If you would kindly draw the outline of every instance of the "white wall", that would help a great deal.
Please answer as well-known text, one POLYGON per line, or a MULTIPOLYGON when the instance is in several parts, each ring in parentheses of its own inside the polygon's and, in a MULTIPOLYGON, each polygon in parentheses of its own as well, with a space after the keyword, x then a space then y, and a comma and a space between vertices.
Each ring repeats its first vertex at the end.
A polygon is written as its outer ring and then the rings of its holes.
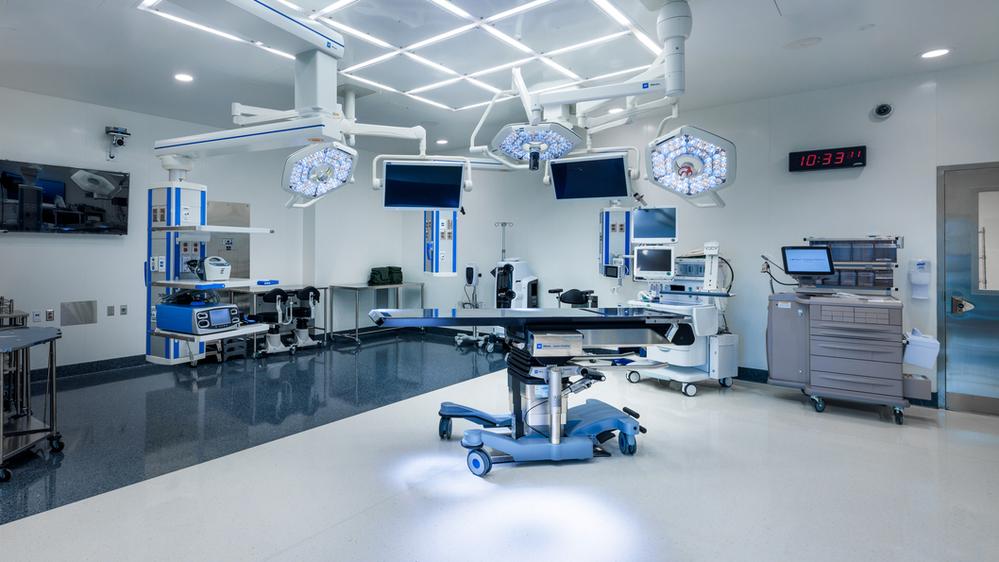
MULTIPOLYGON (((732 330, 742 336, 741 366, 766 369, 764 346, 768 282, 759 272, 761 252, 779 259, 780 246, 800 242, 805 235, 847 236, 877 233, 905 236, 901 260, 936 257, 936 165, 999 160, 999 112, 994 101, 999 93, 999 64, 989 64, 753 101, 697 111, 682 111, 677 124, 691 123, 734 140, 738 150, 738 180, 721 194, 728 205, 721 209, 698 209, 643 181, 636 184, 651 205, 678 205, 681 250, 695 249, 706 240, 719 240, 723 254, 732 262, 737 276, 728 316, 732 330), (792 174, 787 171, 787 153, 793 150, 867 144, 869 155, 867 168, 792 174), (882 101, 894 104, 896 114, 881 123, 869 117, 871 108, 882 101)), ((602 303, 613 304, 631 298, 641 286, 628 281, 620 294, 613 294, 613 283, 597 275, 598 212, 607 201, 557 202, 536 173, 476 173, 475 190, 464 198, 468 215, 459 220, 459 263, 474 262, 490 267, 499 256, 499 230, 492 225, 498 220, 513 220, 516 224, 509 238, 510 254, 528 259, 539 275, 546 306, 554 303, 545 292, 552 287, 595 289, 602 303)), ((905 308, 906 329, 914 326, 927 333, 936 332, 935 297, 927 301, 911 301, 903 267, 895 276, 905 308)), ((661 115, 595 136, 595 146, 642 145, 652 138, 661 115)), ((432 281, 428 303, 439 306, 453 306, 461 298, 461 280, 439 279, 432 281)), ((415 245, 420 229, 418 215, 407 217, 404 229, 415 245)), ((420 271, 419 253, 404 252, 408 270, 420 271)), ((488 277, 481 292, 487 301, 494 285, 488 277)))
MULTIPOLYGON (((0 88, 0 158, 14 160, 128 172, 132 175, 128 236, 0 234, 0 294, 15 299, 17 307, 26 311, 56 309, 57 322, 41 324, 57 326, 60 301, 98 300, 98 324, 63 328, 63 338, 59 343, 59 364, 68 364, 142 354, 144 350, 144 291, 142 277, 146 236, 145 188, 153 182, 166 181, 166 175, 151 151, 154 140, 209 131, 205 126, 40 95, 0 88), (114 161, 106 161, 105 125, 126 126, 133 135, 114 161), (128 304, 129 315, 106 317, 105 306, 128 304)), ((189 180, 209 185, 209 199, 250 203, 253 223, 276 228, 276 235, 253 239, 251 257, 253 274, 298 283, 302 278, 302 214, 283 209, 284 197, 278 186, 285 154, 270 152, 214 158, 196 163, 189 180)))

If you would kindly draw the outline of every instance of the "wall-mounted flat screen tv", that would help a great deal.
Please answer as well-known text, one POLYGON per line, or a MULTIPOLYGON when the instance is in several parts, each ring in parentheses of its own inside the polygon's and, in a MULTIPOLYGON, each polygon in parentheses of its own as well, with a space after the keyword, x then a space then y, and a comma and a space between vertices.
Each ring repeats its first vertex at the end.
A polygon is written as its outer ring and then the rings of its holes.
POLYGON ((125 173, 5 160, 0 160, 0 231, 44 233, 128 234, 129 173, 125 173))

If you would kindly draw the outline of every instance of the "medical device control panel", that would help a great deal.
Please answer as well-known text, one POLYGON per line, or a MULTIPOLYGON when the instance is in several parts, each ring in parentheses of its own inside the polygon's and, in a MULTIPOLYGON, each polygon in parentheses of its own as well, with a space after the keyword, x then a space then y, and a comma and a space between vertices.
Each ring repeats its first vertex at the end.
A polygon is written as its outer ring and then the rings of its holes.
POLYGON ((435 211, 424 211, 424 235, 423 254, 424 272, 437 276, 458 276, 456 259, 457 247, 457 211, 435 211))
POLYGON ((160 330, 197 335, 209 334, 236 328, 241 324, 238 308, 234 305, 202 306, 196 306, 169 304, 158 304, 156 308, 156 325, 160 330))

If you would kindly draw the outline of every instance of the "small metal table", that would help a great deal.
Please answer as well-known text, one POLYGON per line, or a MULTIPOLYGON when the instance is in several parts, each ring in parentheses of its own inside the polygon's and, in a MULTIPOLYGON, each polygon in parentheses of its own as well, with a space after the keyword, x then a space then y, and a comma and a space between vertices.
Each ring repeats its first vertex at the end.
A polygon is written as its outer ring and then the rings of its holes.
POLYGON ((57 430, 56 371, 56 340, 61 338, 61 331, 55 328, 25 327, 0 329, 0 390, 5 392, 0 408, 0 482, 10 481, 12 472, 2 466, 12 457, 32 447, 46 438, 54 452, 61 451, 65 446, 57 430), (47 416, 35 417, 31 404, 31 381, 30 352, 32 347, 49 343, 47 381, 48 389, 47 416))
MULTIPOLYGON (((357 343, 361 343, 359 336, 360 322, 360 293, 367 290, 395 289, 395 304, 397 308, 401 306, 401 290, 407 288, 418 288, 420 295, 420 308, 424 308, 424 282, 404 282, 399 284, 371 285, 366 283, 344 284, 336 284, 330 285, 330 309, 331 324, 333 320, 333 306, 336 290, 354 291, 354 323, 353 336, 347 334, 333 333, 333 335, 351 339, 357 343)), ((379 328, 371 331, 383 331, 394 328, 379 328)))

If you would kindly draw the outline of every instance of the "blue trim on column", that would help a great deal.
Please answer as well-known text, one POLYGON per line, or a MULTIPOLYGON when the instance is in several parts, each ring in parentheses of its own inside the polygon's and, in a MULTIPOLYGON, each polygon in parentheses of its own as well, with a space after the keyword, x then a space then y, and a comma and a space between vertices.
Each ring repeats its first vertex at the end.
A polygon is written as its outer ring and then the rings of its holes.
POLYGON ((440 269, 440 211, 433 211, 434 223, 434 256, 433 273, 439 273, 440 269))
POLYGON ((603 214, 603 265, 610 265, 611 260, 610 251, 610 231, 611 213, 608 211, 604 211, 603 214))
POLYGON ((290 128, 256 133, 252 133, 199 141, 195 141, 158 147, 154 147, 154 151, 202 144, 216 142, 246 138, 279 133, 290 132, 314 128, 323 128, 325 125, 320 124, 316 125, 295 127, 290 128))
MULTIPOLYGON (((344 48, 346 47, 338 41, 304 24, 296 19, 265 3, 259 0, 254 0, 254 2, 265 8, 270 10, 294 23, 332 43, 344 48)), ((331 47, 329 44, 327 48, 331 47)))
POLYGON ((457 245, 458 213, 457 211, 452 211, 452 222, 453 226, 452 237, 452 273, 456 273, 457 269, 457 245))
POLYGON ((152 326, 151 311, 152 295, 151 274, 150 269, 153 258, 152 253, 153 200, 153 189, 147 190, 147 260, 145 266, 144 278, 146 295, 145 304, 146 331, 145 346, 145 355, 151 355, 151 336, 152 326))

